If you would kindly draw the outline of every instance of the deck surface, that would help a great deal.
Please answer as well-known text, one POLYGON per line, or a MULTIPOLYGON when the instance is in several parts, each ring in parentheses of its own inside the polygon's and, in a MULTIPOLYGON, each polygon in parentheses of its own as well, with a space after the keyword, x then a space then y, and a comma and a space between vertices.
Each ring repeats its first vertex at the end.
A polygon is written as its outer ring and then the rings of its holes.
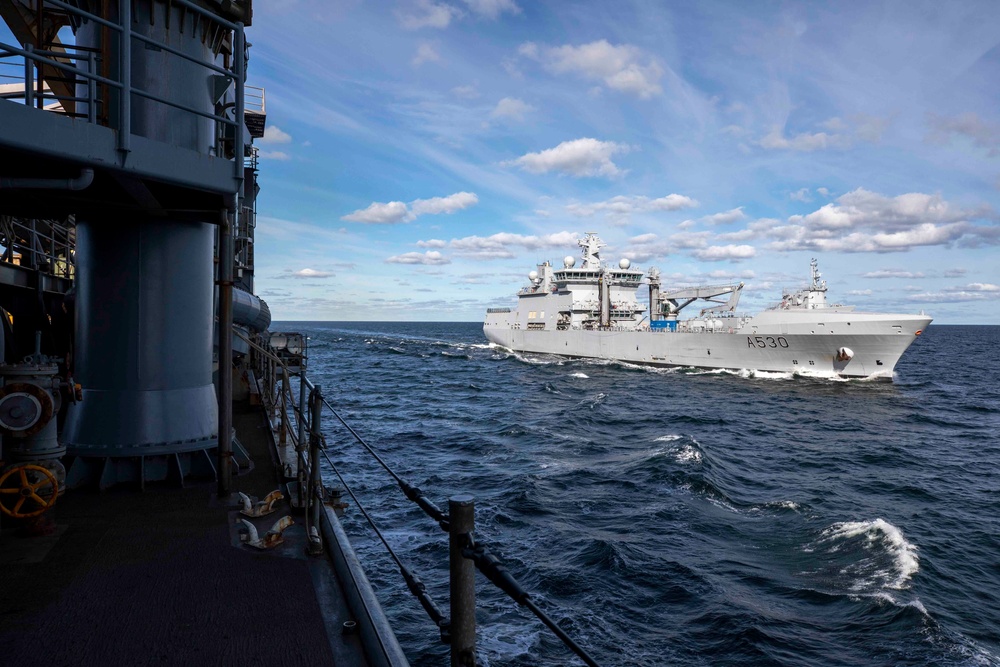
MULTIPOLYGON (((190 483, 185 487, 66 493, 52 510, 57 528, 53 536, 21 539, 10 529, 0 534, 0 663, 13 665, 364 665, 359 638, 339 632, 349 616, 329 561, 304 555, 305 533, 300 520, 285 532, 286 543, 267 553, 239 544, 236 507, 217 502, 214 482, 190 483)), ((266 421, 259 409, 235 405, 234 420, 238 436, 256 464, 250 473, 234 478, 234 489, 261 498, 277 486, 266 421)), ((254 521, 261 535, 289 509, 284 504, 278 512, 254 521)))

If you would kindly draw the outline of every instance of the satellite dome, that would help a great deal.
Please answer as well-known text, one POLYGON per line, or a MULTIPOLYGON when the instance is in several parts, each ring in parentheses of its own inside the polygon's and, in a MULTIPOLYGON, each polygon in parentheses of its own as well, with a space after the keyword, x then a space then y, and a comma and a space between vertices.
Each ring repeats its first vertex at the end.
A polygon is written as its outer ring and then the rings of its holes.
POLYGON ((624 270, 629 269, 631 265, 630 260, 626 258, 622 258, 619 263, 619 267, 624 270))
POLYGON ((564 259, 564 268, 572 268, 575 264, 575 257, 571 256, 566 256, 564 259))
POLYGON ((537 271, 533 270, 528 274, 529 280, 533 281, 537 279, 538 275, 537 271))

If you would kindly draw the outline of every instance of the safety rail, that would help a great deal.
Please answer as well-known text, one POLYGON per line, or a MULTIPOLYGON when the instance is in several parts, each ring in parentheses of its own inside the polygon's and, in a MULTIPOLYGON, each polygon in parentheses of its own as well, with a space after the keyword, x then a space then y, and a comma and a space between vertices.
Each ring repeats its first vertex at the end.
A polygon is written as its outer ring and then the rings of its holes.
POLYGON ((75 229, 56 221, 32 219, 24 220, 10 216, 0 216, 0 262, 22 266, 64 279, 73 279, 75 274, 75 229))
MULTIPOLYGON (((11 100, 20 99, 24 104, 110 126, 109 99, 98 89, 105 87, 118 91, 117 109, 118 151, 125 153, 130 152, 132 97, 138 97, 215 121, 220 130, 216 132, 216 155, 224 155, 223 143, 229 140, 222 128, 231 127, 234 149, 243 143, 245 92, 246 45, 243 23, 229 21, 189 0, 171 0, 171 4, 181 7, 214 24, 217 29, 232 32, 232 66, 226 68, 187 54, 166 43, 132 31, 132 2, 119 2, 118 20, 108 19, 61 0, 40 0, 39 12, 54 8, 74 21, 91 21, 117 36, 118 55, 117 62, 118 74, 112 78, 97 73, 105 63, 99 49, 58 43, 59 50, 44 49, 29 43, 18 46, 0 42, 0 60, 21 57, 23 70, 19 79, 23 85, 20 91, 3 89, 2 97, 11 100), (196 64, 229 80, 235 87, 234 101, 213 112, 203 111, 133 86, 131 72, 133 40, 144 48, 152 48, 196 64), (75 91, 86 85, 86 95, 57 95, 45 84, 42 68, 52 68, 63 73, 75 91), (87 114, 67 112, 63 102, 86 103, 87 114)), ((234 150, 234 176, 241 184, 243 176, 242 150, 234 150)), ((225 40, 221 31, 212 49, 217 51, 225 40)))
POLYGON ((503 564, 474 533, 474 498, 468 495, 450 497, 448 512, 443 511, 418 488, 398 475, 376 450, 340 415, 323 395, 322 390, 307 377, 305 361, 294 372, 258 337, 253 340, 234 330, 252 349, 250 367, 260 384, 261 399, 276 430, 279 445, 291 440, 296 452, 296 475, 301 496, 307 504, 305 511, 311 551, 317 553, 322 551, 317 529, 323 504, 330 502, 320 474, 320 455, 322 455, 396 565, 408 588, 440 632, 441 641, 450 645, 452 665, 475 665, 475 593, 473 568, 478 569, 489 581, 521 606, 527 608, 588 666, 594 667, 598 664, 542 609, 503 564), (406 498, 413 502, 449 536, 450 580, 450 618, 445 616, 417 575, 399 557, 328 454, 322 421, 323 406, 394 480, 406 498), (298 397, 293 396, 291 376, 298 376, 298 397))

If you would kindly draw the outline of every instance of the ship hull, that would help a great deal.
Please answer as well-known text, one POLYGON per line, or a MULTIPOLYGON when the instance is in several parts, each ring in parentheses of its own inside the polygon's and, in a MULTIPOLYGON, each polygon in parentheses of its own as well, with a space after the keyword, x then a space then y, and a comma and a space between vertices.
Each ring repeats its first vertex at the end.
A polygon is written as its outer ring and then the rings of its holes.
POLYGON ((870 377, 890 379, 900 357, 932 320, 927 316, 853 313, 825 313, 820 324, 814 312, 807 318, 785 313, 780 317, 770 317, 765 313, 736 328, 723 326, 713 331, 688 332, 663 330, 594 330, 572 329, 527 330, 516 326, 511 317, 515 313, 490 313, 484 325, 484 333, 491 342, 518 352, 613 360, 652 366, 742 370, 865 378, 870 377), (851 359, 843 359, 841 348, 850 349, 851 359))

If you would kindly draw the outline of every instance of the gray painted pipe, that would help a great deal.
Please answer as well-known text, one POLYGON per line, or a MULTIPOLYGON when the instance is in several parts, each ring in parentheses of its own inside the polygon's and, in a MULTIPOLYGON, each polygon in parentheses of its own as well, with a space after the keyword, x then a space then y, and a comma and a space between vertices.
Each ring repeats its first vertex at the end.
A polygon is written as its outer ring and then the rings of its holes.
POLYGON ((0 177, 0 189, 45 189, 79 191, 85 189, 91 185, 94 179, 94 170, 89 168, 83 168, 78 177, 71 179, 14 178, 0 177))

